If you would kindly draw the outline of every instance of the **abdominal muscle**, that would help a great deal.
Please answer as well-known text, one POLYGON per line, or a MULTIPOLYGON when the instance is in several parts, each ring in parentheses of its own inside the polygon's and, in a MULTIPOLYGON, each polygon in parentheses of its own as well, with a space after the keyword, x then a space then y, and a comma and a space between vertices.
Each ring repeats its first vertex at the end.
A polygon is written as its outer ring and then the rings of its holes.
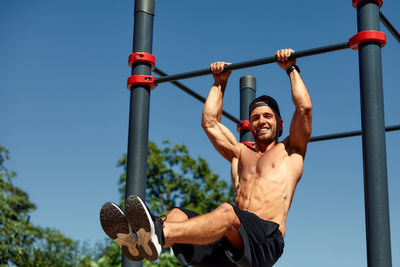
MULTIPOLYGON (((251 212, 255 214, 263 220, 272 221, 279 224, 279 228, 283 236, 285 233, 285 223, 288 211, 290 204, 285 201, 286 197, 281 195, 280 193, 276 193, 270 190, 261 190, 259 184, 256 179, 255 181, 240 185, 236 193, 235 202, 236 206, 241 209, 251 212), (249 190, 250 186, 252 189, 249 190)), ((280 191, 279 187, 275 188, 280 191)), ((270 189, 274 189, 271 186, 270 189)))
POLYGON ((290 159, 288 155, 283 155, 275 150, 254 158, 254 155, 249 157, 244 157, 245 160, 238 161, 237 169, 232 164, 232 176, 236 171, 239 178, 235 187, 236 191, 235 204, 238 208, 254 213, 259 217, 264 220, 272 221, 279 224, 279 229, 284 237, 285 233, 285 223, 298 179, 295 174, 289 172, 288 163, 290 166, 290 159))

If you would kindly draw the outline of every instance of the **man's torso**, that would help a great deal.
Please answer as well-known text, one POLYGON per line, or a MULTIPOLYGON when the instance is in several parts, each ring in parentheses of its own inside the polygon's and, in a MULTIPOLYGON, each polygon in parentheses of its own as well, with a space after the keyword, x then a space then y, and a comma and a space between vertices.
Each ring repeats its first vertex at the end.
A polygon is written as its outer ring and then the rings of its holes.
POLYGON ((303 168, 303 157, 298 154, 287 150, 286 140, 276 145, 271 149, 263 153, 257 152, 243 145, 241 151, 239 159, 232 161, 232 179, 236 190, 235 206, 253 213, 265 220, 276 222, 280 225, 279 229, 285 236, 285 222, 297 183, 301 176, 303 168))

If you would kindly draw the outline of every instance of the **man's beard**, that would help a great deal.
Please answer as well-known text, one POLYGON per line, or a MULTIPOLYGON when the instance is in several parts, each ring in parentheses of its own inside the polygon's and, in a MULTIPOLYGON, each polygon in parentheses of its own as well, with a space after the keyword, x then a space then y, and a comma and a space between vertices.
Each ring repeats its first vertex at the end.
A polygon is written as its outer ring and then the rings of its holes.
POLYGON ((255 141, 271 143, 276 141, 277 137, 277 129, 275 128, 273 129, 271 129, 271 133, 267 135, 263 135, 259 136, 259 135, 254 136, 255 141))

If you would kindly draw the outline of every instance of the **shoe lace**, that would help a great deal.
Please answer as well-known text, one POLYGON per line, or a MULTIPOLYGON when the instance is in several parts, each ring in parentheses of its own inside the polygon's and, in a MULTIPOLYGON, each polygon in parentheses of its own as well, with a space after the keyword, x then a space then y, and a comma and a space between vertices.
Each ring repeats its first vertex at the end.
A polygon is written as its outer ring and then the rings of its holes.
POLYGON ((167 219, 167 216, 166 215, 162 215, 164 216, 157 217, 158 222, 159 221, 163 228, 164 228, 164 223, 167 219))

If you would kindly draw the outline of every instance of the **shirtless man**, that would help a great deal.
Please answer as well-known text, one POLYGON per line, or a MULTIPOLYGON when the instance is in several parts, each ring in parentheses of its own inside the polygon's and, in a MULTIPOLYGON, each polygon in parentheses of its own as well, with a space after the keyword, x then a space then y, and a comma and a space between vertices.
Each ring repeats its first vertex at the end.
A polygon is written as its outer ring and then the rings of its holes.
POLYGON ((225 202, 213 211, 202 215, 180 208, 176 208, 170 211, 164 220, 153 216, 142 200, 136 196, 130 196, 126 202, 125 214, 114 204, 106 203, 102 210, 103 214, 102 223, 103 228, 108 235, 120 244, 125 255, 129 258, 135 260, 147 259, 154 260, 158 258, 163 248, 172 247, 176 256, 181 263, 196 266, 271 266, 276 262, 283 252, 286 220, 296 186, 302 175, 304 158, 312 127, 312 106, 309 94, 300 76, 295 59, 288 60, 293 50, 283 49, 276 52, 278 65, 287 71, 291 85, 292 99, 295 106, 288 137, 281 142, 277 141, 282 132, 283 124, 278 105, 273 98, 266 96, 258 97, 249 106, 250 128, 255 140, 255 150, 238 142, 230 131, 220 123, 222 113, 223 97, 230 72, 223 72, 224 66, 229 63, 219 62, 211 64, 214 82, 204 106, 202 122, 202 126, 217 151, 231 163, 231 175, 236 194, 234 206, 225 202), (137 241, 131 237, 131 230, 137 234, 137 241), (107 211, 114 216, 106 216, 107 211))

